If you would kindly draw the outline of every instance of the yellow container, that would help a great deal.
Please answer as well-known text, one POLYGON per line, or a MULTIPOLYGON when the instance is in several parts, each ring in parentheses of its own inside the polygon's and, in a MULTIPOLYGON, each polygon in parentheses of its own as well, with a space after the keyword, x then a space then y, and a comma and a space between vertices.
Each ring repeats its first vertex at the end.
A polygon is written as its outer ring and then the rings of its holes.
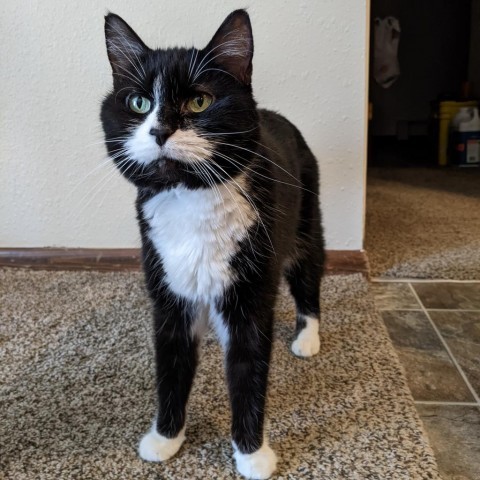
POLYGON ((439 103, 439 110, 438 114, 439 122, 438 155, 438 164, 441 166, 446 166, 448 162, 447 154, 449 135, 449 129, 450 123, 453 118, 459 111, 463 107, 471 107, 478 106, 478 101, 465 101, 461 102, 451 101, 443 101, 439 103))

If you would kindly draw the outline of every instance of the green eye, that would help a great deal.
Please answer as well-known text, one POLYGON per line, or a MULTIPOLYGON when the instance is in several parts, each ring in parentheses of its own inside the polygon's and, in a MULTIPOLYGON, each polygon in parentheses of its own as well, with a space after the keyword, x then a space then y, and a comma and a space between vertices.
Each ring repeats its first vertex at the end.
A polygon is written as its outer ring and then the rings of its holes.
POLYGON ((199 113, 204 111, 212 104, 213 100, 212 96, 207 94, 203 93, 195 96, 190 99, 187 103, 187 109, 194 113, 199 113))
POLYGON ((128 97, 127 103, 129 108, 134 112, 140 114, 144 114, 150 111, 151 103, 149 99, 140 95, 136 94, 128 97))

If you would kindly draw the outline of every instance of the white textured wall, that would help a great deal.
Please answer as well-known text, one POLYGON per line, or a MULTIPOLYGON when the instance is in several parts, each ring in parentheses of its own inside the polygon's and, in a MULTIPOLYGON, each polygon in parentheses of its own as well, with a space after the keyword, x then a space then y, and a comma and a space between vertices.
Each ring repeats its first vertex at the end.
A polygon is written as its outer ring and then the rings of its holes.
POLYGON ((299 127, 319 160, 321 169, 321 194, 328 249, 358 249, 362 247, 365 185, 364 176, 366 73, 367 0, 325 0, 307 1, 251 0, 246 2, 231 0, 156 0, 148 1, 112 0, 105 3, 92 0, 73 1, 47 0, 2 0, 0 7, 1 64, 0 69, 0 247, 62 246, 75 247, 131 247, 140 245, 133 206, 135 191, 106 164, 95 170, 105 158, 98 115, 101 98, 111 84, 110 68, 104 47, 103 16, 108 9, 123 16, 150 46, 205 45, 228 13, 247 4, 253 23, 255 46, 253 83, 259 105, 280 111, 299 127))

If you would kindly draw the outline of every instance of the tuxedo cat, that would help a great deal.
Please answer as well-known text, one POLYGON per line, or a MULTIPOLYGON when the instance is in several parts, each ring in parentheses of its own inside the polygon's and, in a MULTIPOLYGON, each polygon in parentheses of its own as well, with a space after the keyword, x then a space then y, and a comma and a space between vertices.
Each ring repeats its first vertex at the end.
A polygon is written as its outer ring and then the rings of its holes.
POLYGON ((205 49, 187 48, 150 49, 120 17, 109 13, 105 19, 106 46, 113 73, 113 89, 103 101, 101 115, 108 152, 121 173, 139 189, 136 204, 143 247, 142 256, 146 282, 153 304, 154 331, 158 409, 151 429, 140 441, 139 455, 147 461, 163 461, 176 454, 185 438, 186 407, 198 360, 201 337, 208 324, 213 325, 223 347, 232 415, 232 431, 234 454, 238 471, 248 478, 267 479, 276 468, 276 455, 269 446, 264 426, 267 383, 272 343, 273 308, 281 277, 286 278, 297 307, 296 328, 292 351, 298 357, 308 357, 319 352, 319 289, 324 263, 323 237, 319 207, 317 162, 297 128, 279 114, 257 108, 251 88, 253 41, 249 16, 243 9, 229 14, 205 49))

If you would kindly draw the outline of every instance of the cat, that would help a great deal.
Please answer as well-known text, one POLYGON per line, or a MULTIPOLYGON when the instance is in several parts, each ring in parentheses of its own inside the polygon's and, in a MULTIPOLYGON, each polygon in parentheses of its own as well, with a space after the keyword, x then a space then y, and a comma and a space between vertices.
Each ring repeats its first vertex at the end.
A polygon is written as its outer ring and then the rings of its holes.
POLYGON ((153 304, 154 332, 158 409, 151 429, 139 442, 139 456, 148 461, 165 461, 177 452, 185 438, 186 407, 198 360, 200 341, 208 324, 213 324, 223 348, 232 416, 232 437, 237 470, 247 478, 268 478, 276 469, 277 457, 269 445, 264 427, 267 382, 271 352, 274 302, 283 275, 297 304, 296 329, 291 351, 298 357, 308 357, 319 352, 320 285, 324 263, 324 245, 318 194, 319 173, 316 160, 297 128, 279 114, 257 108, 251 88, 253 43, 250 19, 245 10, 236 10, 227 17, 204 49, 189 48, 149 49, 123 19, 110 12, 105 18, 106 47, 113 74, 113 89, 103 100, 101 116, 108 153, 122 174, 137 187, 137 215, 142 241, 142 259, 146 284, 153 304))

